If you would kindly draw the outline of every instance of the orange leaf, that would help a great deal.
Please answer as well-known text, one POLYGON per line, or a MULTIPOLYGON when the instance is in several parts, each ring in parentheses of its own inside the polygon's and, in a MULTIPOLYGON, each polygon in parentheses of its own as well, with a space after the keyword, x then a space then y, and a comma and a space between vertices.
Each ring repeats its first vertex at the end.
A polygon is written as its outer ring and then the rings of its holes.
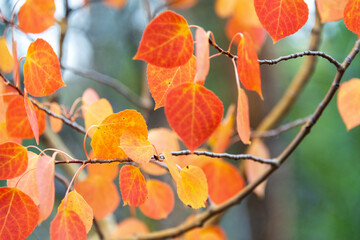
POLYGON ((174 208, 174 196, 171 187, 167 184, 158 180, 148 180, 146 185, 148 190, 148 199, 139 207, 141 212, 146 216, 153 219, 163 219, 167 217, 174 208))
POLYGON ((54 25, 55 21, 54 12, 55 14, 55 4, 54 0, 26 0, 25 4, 20 8, 18 15, 18 22, 19 22, 18 26, 23 32, 28 33, 40 33, 46 30, 50 27, 54 25))
POLYGON ((108 164, 89 164, 87 167, 88 172, 89 176, 98 175, 103 176, 101 177, 107 178, 111 180, 113 180, 117 177, 119 170, 118 163, 112 163, 108 164))
POLYGON ((4 180, 16 177, 21 175, 26 170, 28 162, 27 156, 27 152, 26 148, 16 143, 11 142, 7 142, 5 143, 0 145, 0 180, 4 180))
POLYGON ((37 39, 35 42, 31 43, 28 49, 23 69, 24 73, 24 83, 28 93, 34 96, 39 97, 45 96, 51 94, 61 87, 66 86, 63 81, 61 76, 60 65, 59 61, 54 51, 49 43, 42 39, 37 39))
POLYGON ((171 11, 164 11, 152 20, 148 25, 145 30, 137 52, 133 59, 142 60, 154 65, 161 67, 166 67, 168 68, 180 66, 188 62, 192 55, 193 49, 193 42, 191 33, 187 21, 182 16, 171 11))
MULTIPOLYGON (((29 122, 24 104, 23 97, 19 96, 15 96, 8 106, 6 113, 6 127, 8 132, 8 136, 21 138, 28 139, 35 138, 29 122)), ((44 112, 35 107, 36 116, 38 121, 39 131, 40 136, 45 130, 45 126, 46 120, 44 112)))
POLYGON ((258 57, 252 41, 250 36, 245 32, 242 37, 238 46, 238 50, 237 52, 238 56, 237 63, 237 71, 241 82, 246 89, 256 91, 263 100, 261 88, 261 84, 260 69, 258 61, 258 57))
POLYGON ((134 110, 124 110, 124 111, 117 113, 112 114, 105 118, 97 128, 93 136, 91 143, 94 153, 94 157, 100 159, 124 158, 128 157, 120 147, 119 147, 122 134, 127 130, 137 132, 143 136, 147 137, 147 127, 144 119, 141 114, 134 110))
POLYGON ((168 167, 170 173, 175 182, 177 183, 181 180, 181 176, 175 162, 174 158, 169 151, 165 151, 164 154, 164 160, 166 163, 168 167))
POLYGON ((117 224, 115 231, 111 234, 111 239, 115 239, 122 238, 130 237, 137 234, 144 234, 149 232, 148 228, 143 222, 138 219, 134 218, 126 218, 117 224))
POLYGON ((250 136, 251 132, 250 129, 249 110, 248 99, 246 94, 244 90, 240 88, 238 88, 238 93, 237 114, 236 120, 237 126, 237 131, 239 136, 241 140, 244 144, 250 144, 250 136))
POLYGON ((126 4, 127 2, 127 0, 104 0, 104 4, 110 7, 114 8, 118 10, 122 9, 126 4))
POLYGON ((347 28, 351 31, 359 35, 360 33, 360 23, 359 25, 360 19, 360 0, 348 0, 346 5, 344 9, 344 22, 347 28))
POLYGON ((98 175, 93 175, 78 183, 75 188, 78 193, 82 195, 86 202, 90 205, 93 210, 94 216, 97 219, 103 219, 108 215, 115 211, 120 202, 120 198, 116 187, 112 180, 98 175))
POLYGON ((227 238, 225 233, 222 229, 221 227, 217 226, 205 226, 207 227, 197 228, 188 232, 183 236, 185 236, 185 240, 226 240, 227 238))
POLYGON ((189 8, 196 4, 199 1, 197 0, 175 0, 177 1, 171 0, 165 0, 165 1, 167 4, 167 6, 175 8, 184 9, 189 8))
MULTIPOLYGON (((259 163, 251 160, 247 160, 245 161, 244 162, 244 169, 246 177, 249 183, 251 183, 257 180, 259 176, 260 176, 266 171, 270 168, 270 166, 266 164, 259 163)), ((268 158, 271 156, 270 155, 269 151, 264 143, 259 139, 255 139, 255 140, 250 146, 247 151, 247 153, 255 156, 264 158, 268 158)), ((260 197, 264 197, 265 193, 265 189, 267 180, 266 180, 254 189, 254 193, 258 196, 260 197)))
POLYGON ((164 106, 166 97, 168 92, 175 87, 187 82, 193 82, 195 77, 196 71, 196 59, 193 55, 186 64, 177 67, 171 68, 167 68, 159 67, 154 65, 148 64, 147 69, 147 74, 149 89, 155 101, 156 105, 154 110, 164 106))
POLYGON ((34 203, 32 199, 24 193, 18 189, 13 187, 0 187, 0 204, 1 208, 0 213, 0 235, 1 239, 24 239, 32 233, 36 226, 38 222, 39 215, 39 211, 37 207, 34 203))
POLYGON ((98 95, 94 89, 90 88, 86 89, 83 93, 82 98, 82 103, 84 107, 86 107, 93 103, 94 102, 98 101, 100 99, 98 95))
POLYGON ((245 184, 243 177, 239 173, 237 169, 232 165, 224 160, 218 159, 214 159, 211 161, 209 161, 202 165, 201 167, 204 172, 206 176, 209 188, 209 194, 212 201, 216 204, 220 204, 224 202, 234 196, 238 193, 244 188, 245 184))
POLYGON ((29 196, 34 202, 37 206, 39 204, 39 200, 37 187, 36 178, 36 171, 33 170, 36 169, 39 157, 38 155, 32 152, 28 151, 27 153, 28 163, 27 168, 23 174, 15 178, 9 179, 7 181, 7 186, 10 187, 15 187, 15 186, 29 196))
POLYGON ((1 55, 0 62, 0 71, 6 74, 10 73, 13 71, 14 67, 14 60, 12 55, 11 54, 6 42, 6 38, 4 37, 0 37, 0 57, 1 55))
POLYGON ((340 85, 337 101, 337 106, 340 114, 346 126, 347 130, 350 130, 360 124, 360 110, 359 112, 360 106, 360 79, 354 78, 340 85))
POLYGON ((87 233, 89 232, 93 224, 93 211, 92 209, 87 203, 81 195, 74 190, 75 191, 72 191, 63 199, 58 207, 58 212, 59 212, 66 209, 72 211, 76 213, 83 223, 85 227, 87 233), (64 201, 66 198, 66 206, 64 202, 64 201))
POLYGON ((121 168, 120 172, 119 181, 122 198, 123 198, 124 206, 128 204, 131 206, 138 206, 144 203, 147 197, 148 193, 146 186, 145 180, 144 176, 140 172, 139 168, 131 165, 126 165, 121 168))
MULTIPOLYGON (((50 121, 50 125, 53 132, 57 133, 61 131, 63 123, 62 120, 58 119, 59 118, 55 118, 51 116, 49 117, 50 121)), ((56 102, 52 102, 50 105, 50 110, 55 113, 59 115, 61 115, 61 109, 58 103, 56 102)))
POLYGON ((151 158, 156 152, 152 144, 147 140, 145 136, 138 132, 133 132, 130 130, 126 130, 122 135, 120 139, 120 146, 119 146, 125 153, 128 156, 134 161, 140 164, 147 163, 149 162, 151 158))
POLYGON ((323 23, 333 21, 337 21, 343 18, 344 16, 344 9, 347 2, 346 0, 316 0, 317 7, 320 15, 321 21, 323 23))
POLYGON ((30 126, 37 144, 38 146, 39 144, 39 127, 37 118, 34 105, 33 104, 29 98, 28 98, 26 90, 25 89, 24 100, 24 105, 30 126))
POLYGON ((274 44, 279 40, 297 32, 307 21, 309 13, 308 5, 303 0, 254 0, 254 4, 256 12, 260 21, 264 27, 273 39, 274 44))
POLYGON ((225 18, 231 16, 234 12, 236 4, 238 0, 216 0, 215 5, 215 11, 218 16, 222 18, 225 18))
POLYGON ((196 31, 195 37, 196 45, 196 58, 197 62, 196 67, 197 71, 195 81, 196 82, 203 85, 205 81, 209 71, 210 67, 210 60, 209 56, 210 52, 209 47, 209 38, 207 34, 203 28, 199 27, 196 31))
MULTIPOLYGON (((84 113, 85 127, 87 131, 92 125, 96 125, 100 124, 103 119, 112 114, 113 114, 113 110, 111 105, 108 100, 107 100, 103 98, 99 100, 92 103, 85 108, 84 109, 85 115, 84 113)), ((88 134, 90 138, 91 137, 92 137, 95 131, 95 128, 91 128, 88 134)))
POLYGON ((75 212, 66 208, 59 210, 56 216, 51 223, 50 228, 50 240, 86 240, 86 231, 85 226, 78 214, 75 212))
POLYGON ((180 174, 182 178, 177 183, 177 192, 180 199, 184 204, 192 208, 197 209, 203 207, 205 207, 205 203, 207 199, 208 195, 208 185, 206 177, 202 169, 196 166, 189 165, 181 170, 180 174))
POLYGON ((210 136, 220 123, 223 115, 223 106, 221 101, 213 92, 198 84, 194 83, 184 83, 170 91, 166 98, 165 111, 168 121, 170 125, 183 141, 186 146, 192 151, 198 147, 210 136))
POLYGON ((17 138, 11 137, 8 136, 6 128, 6 124, 5 122, 1 122, 0 125, 0 144, 2 144, 8 142, 14 142, 19 144, 23 143, 22 142, 21 138, 17 138))
POLYGON ((54 159, 46 155, 42 155, 38 160, 36 171, 36 180, 38 192, 39 200, 39 212, 40 210, 39 224, 45 220, 49 217, 53 209, 55 197, 55 189, 54 178, 55 170, 54 159))

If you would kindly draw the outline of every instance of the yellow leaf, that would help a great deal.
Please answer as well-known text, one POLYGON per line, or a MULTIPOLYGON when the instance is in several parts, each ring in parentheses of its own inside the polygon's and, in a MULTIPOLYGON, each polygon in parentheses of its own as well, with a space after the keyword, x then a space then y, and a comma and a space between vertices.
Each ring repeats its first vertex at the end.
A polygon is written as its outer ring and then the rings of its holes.
POLYGON ((14 62, 13 57, 10 52, 8 46, 7 46, 5 37, 0 37, 0 71, 7 74, 12 72, 12 71, 14 67, 14 62))

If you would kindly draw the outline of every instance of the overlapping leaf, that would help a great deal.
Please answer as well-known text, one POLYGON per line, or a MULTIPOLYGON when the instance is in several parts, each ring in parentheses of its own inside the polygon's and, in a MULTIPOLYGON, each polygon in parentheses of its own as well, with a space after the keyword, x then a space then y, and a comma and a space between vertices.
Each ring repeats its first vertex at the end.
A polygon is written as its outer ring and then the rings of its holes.
MULTIPOLYGON (((63 125, 63 121, 57 118, 51 116, 49 117, 50 121, 50 125, 53 132, 57 133, 61 131, 63 125)), ((50 106, 50 110, 55 113, 59 115, 61 115, 61 109, 58 103, 54 102, 52 102, 50 106)))
POLYGON ((179 66, 185 64, 191 58, 193 51, 193 42, 190 30, 186 20, 182 16, 171 11, 164 11, 152 20, 148 25, 145 30, 137 52, 133 59, 143 60, 153 65, 170 68, 179 66))
POLYGON ((340 0, 316 0, 317 9, 318 9, 322 23, 333 21, 341 20, 344 16, 344 9, 347 2, 348 1, 340 0))
POLYGON ((254 4, 256 12, 260 21, 272 38, 274 43, 275 43, 279 40, 297 32, 307 21, 309 13, 308 5, 302 0, 254 0, 254 4))
POLYGON ((12 72, 14 68, 14 60, 12 55, 11 54, 6 42, 6 38, 4 37, 0 37, 0 57, 1 55, 0 62, 0 71, 7 74, 12 72))
POLYGON ((175 162, 174 158, 169 151, 165 151, 164 153, 165 161, 167 165, 169 171, 172 177, 177 184, 181 179, 181 176, 175 162))
POLYGON ((34 96, 39 97, 45 96, 50 94, 54 92, 61 87, 66 86, 63 81, 61 76, 60 65, 59 61, 54 51, 49 43, 42 39, 37 39, 35 42, 31 43, 27 51, 26 60, 24 64, 24 83, 28 93, 34 96))
POLYGON ((240 88, 238 88, 238 92, 237 113, 236 121, 237 125, 237 131, 239 136, 241 140, 244 144, 250 144, 250 140, 251 132, 250 127, 249 112, 249 108, 248 99, 246 94, 244 90, 240 88))
POLYGON ((7 142, 0 145, 0 180, 4 180, 16 177, 20 175, 26 170, 28 163, 27 155, 27 151, 26 148, 16 143, 11 142, 7 142))
POLYGON ((171 90, 168 94, 166 98, 165 112, 170 125, 183 141, 186 146, 192 151, 201 145, 210 136, 220 123, 223 115, 223 104, 215 94, 201 85, 194 83, 185 83, 171 90))
POLYGON ((126 165, 121 168, 120 172, 119 181, 121 193, 123 199, 124 205, 134 206, 138 206, 144 203, 147 197, 148 193, 144 176, 140 172, 139 168, 131 165, 126 165))
POLYGON ((83 92, 82 99, 82 104, 85 108, 94 102, 98 101, 100 99, 97 93, 94 89, 90 88, 88 88, 83 92))
POLYGON ((86 240, 86 231, 85 226, 78 214, 75 212, 66 208, 64 208, 59 210, 56 216, 51 223, 50 228, 50 240, 86 240))
POLYGON ((210 61, 209 54, 210 56, 209 43, 209 38, 207 34, 203 28, 199 27, 196 31, 195 37, 196 45, 196 67, 197 71, 195 81, 196 83, 203 84, 205 81, 209 71, 210 67, 210 61))
POLYGON ((360 23, 359 25, 360 19, 360 0, 348 0, 345 6, 344 13, 344 22, 347 28, 351 31, 359 35, 360 33, 360 23))
POLYGON ((193 55, 186 64, 177 67, 167 68, 159 67, 148 63, 147 70, 147 74, 149 89, 155 101, 156 107, 155 105, 155 110, 165 105, 166 96, 169 91, 175 87, 187 82, 193 82, 195 77, 196 71, 196 59, 193 55))
MULTIPOLYGON (((83 108, 85 114, 84 118, 85 122, 85 127, 87 131, 92 125, 96 125, 100 124, 102 120, 103 120, 108 116, 114 113, 111 105, 108 100, 107 100, 103 98, 101 99, 96 101, 83 108)), ((91 128, 88 134, 90 138, 91 137, 92 137, 95 131, 95 128, 91 128)))
POLYGON ((87 167, 88 172, 89 176, 98 175, 108 179, 113 180, 116 178, 119 172, 119 170, 118 163, 113 163, 109 164, 89 164, 87 167))
POLYGON ((39 216, 39 211, 37 207, 34 203, 32 199, 24 193, 18 189, 13 187, 0 187, 0 239, 26 239, 35 228, 38 222, 39 216))
POLYGON ((24 105, 29 123, 35 139, 37 144, 39 144, 39 127, 35 109, 34 105, 28 97, 26 92, 25 91, 24 100, 24 105))

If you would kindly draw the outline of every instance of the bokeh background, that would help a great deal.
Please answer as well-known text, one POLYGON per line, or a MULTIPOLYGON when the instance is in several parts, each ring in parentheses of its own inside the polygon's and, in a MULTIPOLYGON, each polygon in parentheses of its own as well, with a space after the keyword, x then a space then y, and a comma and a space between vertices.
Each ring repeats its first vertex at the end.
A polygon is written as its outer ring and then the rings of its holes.
MULTIPOLYGON (((276 239, 360 239, 360 127, 347 131, 337 109, 336 99, 333 99, 321 118, 308 136, 280 169, 270 177, 263 200, 252 194, 239 205, 230 209, 220 222, 229 239, 251 239, 255 240, 276 239)), ((85 7, 72 12, 68 19, 68 28, 63 45, 61 60, 62 65, 84 70, 94 70, 112 77, 129 88, 136 95, 145 97, 149 95, 146 83, 146 66, 143 62, 131 60, 135 54, 144 29, 149 21, 147 10, 149 4, 151 12, 156 9, 165 10, 162 0, 128 0, 126 6, 119 10, 106 6, 98 0, 85 7)), ((251 117, 251 127, 255 128, 260 121, 279 99, 304 59, 300 58, 271 66, 261 65, 264 102, 256 94, 249 92, 251 117)), ((319 59, 315 72, 294 106, 281 123, 285 123, 307 116, 313 112, 329 88, 335 73, 335 68, 323 59, 319 59)), ((127 109, 139 109, 113 89, 87 78, 83 78, 67 70, 63 70, 63 77, 68 87, 60 89, 55 97, 62 105, 69 106, 88 88, 95 88, 99 96, 110 100, 115 112, 127 109)), ((174 9, 183 15, 191 25, 198 25, 213 32, 218 44, 226 50, 230 42, 224 33, 227 19, 219 18, 214 11, 215 2, 211 0, 199 0, 195 5, 187 9, 174 9)), ((223 101, 225 108, 236 101, 235 75, 231 61, 224 55, 211 59, 211 69, 204 85, 213 91, 223 101)), ((271 59, 297 52, 307 50, 311 28, 314 21, 315 2, 309 0, 310 16, 306 25, 297 33, 274 44, 268 35, 259 55, 259 59, 271 59)), ((342 20, 325 24, 319 49, 329 54, 339 61, 343 60, 352 47, 357 37, 346 28, 342 20)), ((54 144, 81 159, 85 157, 83 151, 82 142, 83 136, 65 126, 59 135, 47 135, 40 140, 44 144, 54 144)), ((24 56, 32 39, 41 37, 50 42, 56 52, 60 55, 60 26, 56 25, 40 35, 25 35, 19 31, 15 31, 15 37, 18 41, 18 56, 24 56)), ((167 219, 162 221, 151 221, 138 212, 137 214, 152 230, 170 227, 182 222, 191 211, 183 207, 181 202, 177 201, 175 209, 167 219)), ((300 128, 297 128, 278 136, 264 140, 273 157, 280 153, 300 128)), ((163 109, 150 112, 147 123, 149 128, 168 126, 163 109)), ((48 239, 51 217, 35 230, 29 239, 48 239)), ((345 75, 344 81, 360 76, 358 56, 345 75)), ((3 14, 9 18, 15 1, 9 0, 1 0, 0 7, 3 14)), ((130 215, 128 207, 120 207, 111 218, 117 222, 130 215)), ((61 19, 65 13, 63 0, 56 0, 56 18, 61 19)), ((67 191, 60 183, 56 182, 57 205, 67 191)), ((246 147, 239 143, 231 147, 227 152, 234 153, 243 153, 246 147)), ((69 0, 70 8, 77 8, 83 4, 81 0, 69 0)), ((0 35, 4 32, 6 26, 0 22, 0 35)), ((89 238, 96 238, 96 234, 89 234, 89 238)), ((16 10, 25 1, 19 1, 16 10)), ((24 144, 34 144, 32 140, 24 144)), ((6 37, 11 37, 9 30, 6 37)), ((57 213, 55 206, 53 216, 57 213)), ((217 52, 211 48, 212 54, 217 52)))

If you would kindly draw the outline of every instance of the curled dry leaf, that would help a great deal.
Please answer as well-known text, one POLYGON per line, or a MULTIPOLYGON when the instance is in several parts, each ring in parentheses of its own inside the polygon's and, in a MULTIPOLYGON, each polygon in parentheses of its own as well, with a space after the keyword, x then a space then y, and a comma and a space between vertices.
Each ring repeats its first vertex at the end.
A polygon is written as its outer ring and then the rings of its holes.
POLYGON ((122 198, 123 198, 124 206, 128 204, 131 206, 138 206, 144 203, 148 195, 148 191, 147 191, 145 179, 141 172, 140 172, 139 168, 131 165, 124 165, 120 171, 119 182, 122 198))
POLYGON ((7 143, 0 144, 0 180, 4 180, 16 177, 21 175, 26 170, 28 163, 27 152, 26 148, 16 143, 10 142, 5 142, 7 143))

